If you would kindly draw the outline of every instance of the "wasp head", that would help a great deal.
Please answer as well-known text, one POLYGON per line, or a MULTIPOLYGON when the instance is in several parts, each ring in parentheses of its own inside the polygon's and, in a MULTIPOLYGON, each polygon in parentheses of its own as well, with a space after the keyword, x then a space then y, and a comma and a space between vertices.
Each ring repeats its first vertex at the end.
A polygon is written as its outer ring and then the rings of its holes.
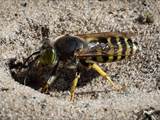
POLYGON ((58 63, 58 59, 56 51, 54 48, 48 48, 43 50, 42 49, 41 54, 39 58, 39 63, 43 65, 50 65, 54 66, 58 63))

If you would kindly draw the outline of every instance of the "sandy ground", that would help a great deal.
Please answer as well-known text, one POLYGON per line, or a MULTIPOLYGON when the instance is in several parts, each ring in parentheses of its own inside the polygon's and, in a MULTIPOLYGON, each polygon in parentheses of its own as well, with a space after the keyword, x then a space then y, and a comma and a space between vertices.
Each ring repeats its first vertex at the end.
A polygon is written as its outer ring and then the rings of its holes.
POLYGON ((68 119, 95 119, 118 120, 146 120, 160 114, 160 90, 160 26, 160 1, 156 0, 108 0, 64 0, 60 1, 56 0, 0 0, 0 102, 0 119, 5 120, 23 120, 68 119), (76 98, 74 102, 70 102, 68 90, 55 90, 51 91, 50 95, 43 94, 27 86, 21 84, 13 79, 10 74, 9 68, 7 64, 10 58, 14 58, 21 59, 28 56, 32 53, 39 49, 44 42, 42 36, 42 27, 46 25, 49 27, 49 39, 54 41, 54 38, 63 34, 70 34, 113 31, 120 32, 133 32, 137 34, 132 38, 137 41, 142 50, 136 56, 129 60, 126 60, 114 63, 108 63, 105 68, 108 73, 115 82, 119 84, 127 84, 127 91, 120 93, 112 90, 101 77, 97 77, 90 81, 85 85, 79 85, 76 91, 76 98))

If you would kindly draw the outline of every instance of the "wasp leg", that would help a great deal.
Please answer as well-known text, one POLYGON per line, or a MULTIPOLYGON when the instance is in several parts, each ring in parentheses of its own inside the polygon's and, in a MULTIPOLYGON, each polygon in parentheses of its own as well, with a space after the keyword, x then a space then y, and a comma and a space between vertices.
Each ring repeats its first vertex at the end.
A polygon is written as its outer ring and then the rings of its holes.
POLYGON ((71 89, 70 90, 70 101, 73 101, 74 100, 75 90, 77 86, 78 81, 80 77, 80 73, 76 73, 75 79, 73 80, 71 89))
POLYGON ((49 84, 47 83, 43 85, 39 90, 41 93, 48 93, 49 91, 49 84))
POLYGON ((36 51, 38 52, 35 52, 28 57, 24 62, 23 65, 26 66, 26 64, 28 61, 30 64, 31 62, 29 62, 30 61, 29 60, 32 56, 37 55, 33 61, 32 59, 32 61, 33 64, 39 57, 40 56, 36 54, 40 54, 40 51, 36 51))
POLYGON ((49 88, 52 83, 57 79, 57 76, 54 76, 50 77, 50 79, 38 90, 42 93, 48 93, 49 92, 49 88))
MULTIPOLYGON (((42 87, 38 90, 42 93, 48 93, 49 92, 49 88, 52 83, 59 77, 59 74, 56 73, 57 69, 59 65, 59 61, 56 66, 55 65, 55 69, 54 67, 52 73, 51 71, 52 76, 46 81, 44 85, 42 85, 42 87)), ((40 66, 41 66, 41 65, 40 64, 40 66)))
POLYGON ((105 78, 105 80, 106 80, 112 85, 114 89, 118 90, 118 91, 122 89, 122 87, 121 86, 117 86, 111 79, 108 74, 101 69, 97 64, 93 63, 94 64, 91 64, 88 66, 98 72, 101 76, 105 78))

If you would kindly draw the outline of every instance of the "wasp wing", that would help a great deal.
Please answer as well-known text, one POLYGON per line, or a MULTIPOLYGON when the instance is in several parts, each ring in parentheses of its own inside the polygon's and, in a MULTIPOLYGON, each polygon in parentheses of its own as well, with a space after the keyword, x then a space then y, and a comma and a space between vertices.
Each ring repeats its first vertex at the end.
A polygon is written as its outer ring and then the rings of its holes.
POLYGON ((92 41, 98 41, 100 37, 101 38, 116 37, 122 37, 131 38, 131 37, 136 35, 136 33, 130 32, 98 32, 100 33, 96 33, 82 34, 75 35, 77 36, 84 40, 85 41, 91 42, 92 41))
POLYGON ((103 43, 96 43, 98 44, 94 43, 96 44, 92 43, 87 44, 89 45, 89 47, 81 50, 82 51, 79 51, 75 54, 79 57, 85 57, 100 56, 112 56, 120 53, 121 52, 123 51, 119 50, 117 49, 119 49, 118 46, 110 46, 109 44, 103 43))
POLYGON ((135 35, 135 33, 129 32, 128 33, 124 32, 101 32, 99 33, 80 34, 75 36, 77 36, 84 40, 88 42, 88 46, 87 48, 82 50, 79 52, 79 56, 91 56, 100 55, 105 56, 121 55, 124 47, 124 51, 128 48, 126 47, 130 47, 130 46, 126 44, 133 44, 130 38, 135 35))
MULTIPOLYGON (((106 62, 111 62, 120 60, 126 57, 127 56, 129 56, 129 54, 127 55, 125 50, 125 53, 123 52, 124 50, 122 47, 120 49, 119 46, 112 46, 108 44, 101 43, 93 46, 91 46, 78 52, 76 52, 76 57, 82 60, 89 60, 97 62, 105 63, 106 62)), ((118 44, 120 44, 119 42, 118 44)))
POLYGON ((115 61, 120 60, 124 58, 127 58, 132 55, 133 47, 133 43, 130 38, 131 37, 127 36, 127 33, 120 33, 106 32, 104 33, 99 33, 89 34, 79 35, 79 37, 80 37, 88 42, 88 47, 76 53, 76 56, 80 58, 78 59, 87 59, 89 58, 93 60, 93 59, 98 62, 100 62, 115 61))

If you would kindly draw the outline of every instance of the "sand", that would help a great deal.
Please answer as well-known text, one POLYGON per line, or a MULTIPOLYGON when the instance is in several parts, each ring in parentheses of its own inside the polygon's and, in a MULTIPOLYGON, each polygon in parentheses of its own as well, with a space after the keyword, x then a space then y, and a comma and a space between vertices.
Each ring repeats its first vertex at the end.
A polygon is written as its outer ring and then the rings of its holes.
MULTIPOLYGON (((0 120, 34 120, 67 119, 95 119, 118 120, 145 120, 155 117, 155 114, 160 117, 160 93, 160 22, 160 1, 156 0, 121 0, 123 1, 115 0, 110 1, 108 0, 69 0, 71 1, 63 0, 32 0, 1 0, 0 3, 0 79, 0 120), (104 79, 99 76, 93 77, 91 73, 86 73, 85 79, 94 78, 88 81, 83 85, 81 85, 82 81, 76 91, 76 97, 73 103, 69 101, 69 88, 63 88, 63 84, 59 83, 60 90, 54 89, 49 94, 43 94, 36 90, 28 86, 21 84, 11 76, 8 61, 13 58, 15 58, 21 61, 32 53, 40 49, 45 40, 42 36, 42 29, 45 25, 49 28, 49 40, 54 41, 57 36, 68 34, 80 34, 96 32, 132 32, 136 34, 132 38, 141 47, 141 51, 135 56, 130 59, 112 63, 100 64, 117 84, 127 84, 127 90, 123 92, 119 92, 112 90, 111 86, 105 83, 104 79)), ((64 72, 64 77, 68 76, 64 72)), ((69 76, 65 79, 71 78, 69 76)), ((160 118, 155 119, 160 120, 160 118)))

